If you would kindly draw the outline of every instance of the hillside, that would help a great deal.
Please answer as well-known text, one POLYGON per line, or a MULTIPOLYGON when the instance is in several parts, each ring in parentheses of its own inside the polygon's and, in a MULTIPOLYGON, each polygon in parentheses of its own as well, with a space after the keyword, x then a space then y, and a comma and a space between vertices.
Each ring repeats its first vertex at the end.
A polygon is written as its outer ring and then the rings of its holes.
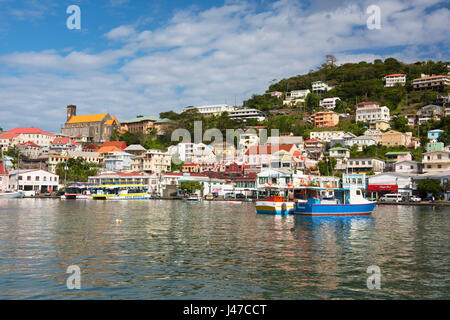
MULTIPOLYGON (((269 86, 265 94, 255 95, 243 103, 247 107, 267 111, 282 108, 282 98, 271 97, 269 92, 277 91, 285 93, 293 90, 310 89, 312 82, 319 80, 336 87, 316 98, 339 97, 343 103, 341 109, 337 112, 352 111, 356 103, 362 101, 376 101, 390 108, 392 114, 403 113, 415 107, 433 103, 437 96, 448 93, 448 87, 443 93, 429 90, 419 92, 412 90, 411 81, 419 77, 423 74, 431 75, 448 74, 446 63, 441 61, 437 62, 431 61, 409 64, 398 61, 393 58, 388 58, 384 61, 376 60, 372 63, 365 62, 349 63, 337 66, 329 62, 325 63, 319 68, 304 75, 299 75, 282 80, 269 86), (406 86, 388 88, 384 86, 383 76, 396 73, 402 73, 407 75, 406 86)), ((313 111, 314 101, 308 106, 308 100, 305 104, 306 111, 313 111)))

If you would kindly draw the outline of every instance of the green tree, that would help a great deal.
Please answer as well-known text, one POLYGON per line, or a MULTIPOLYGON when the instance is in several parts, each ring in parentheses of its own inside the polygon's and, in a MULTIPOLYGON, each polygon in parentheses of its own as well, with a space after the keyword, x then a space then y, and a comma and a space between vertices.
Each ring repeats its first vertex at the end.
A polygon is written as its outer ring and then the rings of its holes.
POLYGON ((6 151, 4 154, 8 156, 13 158, 12 159, 11 161, 14 169, 20 169, 19 167, 19 163, 21 155, 20 150, 15 146, 6 151))
POLYGON ((435 198, 438 198, 441 192, 441 190, 440 181, 436 179, 424 179, 418 181, 418 186, 417 186, 419 194, 422 198, 426 197, 428 194, 432 194, 435 198))
POLYGON ((318 106, 319 108, 319 103, 320 99, 319 98, 316 94, 312 93, 311 93, 307 95, 305 103, 306 105, 306 110, 309 112, 314 112, 314 111, 318 106))
POLYGON ((323 160, 319 161, 318 165, 318 169, 319 169, 321 175, 326 176, 333 176, 334 174, 334 170, 335 168, 337 163, 336 159, 328 157, 325 157, 323 160))
POLYGON ((78 182, 87 182, 89 176, 93 176, 97 175, 100 165, 96 163, 91 162, 87 162, 81 158, 70 158, 65 162, 59 163, 56 167, 56 173, 60 178, 60 180, 65 182, 69 181, 78 182))
POLYGON ((188 193, 195 193, 195 191, 199 190, 203 190, 204 188, 203 184, 197 181, 186 181, 182 183, 181 182, 180 189, 185 191, 188 193))
POLYGON ((410 130, 410 128, 408 124, 408 120, 404 117, 399 117, 401 116, 397 117, 391 122, 391 126, 393 130, 396 130, 401 132, 405 132, 410 130))

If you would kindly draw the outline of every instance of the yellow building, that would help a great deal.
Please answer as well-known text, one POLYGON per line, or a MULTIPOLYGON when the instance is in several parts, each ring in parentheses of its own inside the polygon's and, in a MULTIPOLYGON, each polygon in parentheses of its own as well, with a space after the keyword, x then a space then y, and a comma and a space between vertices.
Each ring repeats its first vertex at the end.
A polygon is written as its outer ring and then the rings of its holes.
POLYGON ((390 126, 389 122, 385 121, 377 121, 373 123, 370 123, 369 127, 370 129, 384 131, 390 128, 390 126))
POLYGON ((411 132, 403 133, 394 130, 390 130, 382 134, 381 140, 381 144, 384 146, 390 147, 395 146, 409 146, 411 142, 412 134, 411 132))

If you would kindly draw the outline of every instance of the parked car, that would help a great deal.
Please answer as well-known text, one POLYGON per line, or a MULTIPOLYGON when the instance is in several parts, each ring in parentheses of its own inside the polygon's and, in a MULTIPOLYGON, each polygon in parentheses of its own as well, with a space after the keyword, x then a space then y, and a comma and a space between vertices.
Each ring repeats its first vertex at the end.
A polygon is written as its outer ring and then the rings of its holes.
POLYGON ((423 201, 427 201, 432 202, 435 200, 434 196, 428 196, 424 198, 423 201))
POLYGON ((230 192, 229 193, 225 193, 224 197, 225 199, 230 198, 234 198, 234 194, 230 192))
POLYGON ((404 196, 400 194, 386 194, 379 198, 380 203, 381 202, 400 202, 404 201, 404 196))
POLYGON ((244 199, 245 197, 245 195, 241 193, 237 193, 239 194, 236 194, 236 198, 239 199, 244 199))
POLYGON ((411 196, 413 197, 410 197, 409 201, 414 202, 420 202, 422 199, 421 198, 416 196, 411 196))

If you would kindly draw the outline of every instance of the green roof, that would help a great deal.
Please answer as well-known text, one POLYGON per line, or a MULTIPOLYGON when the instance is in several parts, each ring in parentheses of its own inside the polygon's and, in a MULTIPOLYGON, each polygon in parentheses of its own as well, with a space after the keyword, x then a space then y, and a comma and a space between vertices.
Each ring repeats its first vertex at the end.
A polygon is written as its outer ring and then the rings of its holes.
POLYGON ((120 122, 123 123, 132 123, 144 121, 153 121, 157 122, 161 120, 162 120, 157 117, 153 116, 147 116, 143 117, 136 117, 132 119, 123 121, 120 122))
POLYGON ((332 151, 349 151, 349 149, 342 147, 335 147, 328 150, 332 151))
POLYGON ((384 155, 388 156, 391 155, 399 155, 404 154, 408 154, 411 152, 388 152, 384 155))

